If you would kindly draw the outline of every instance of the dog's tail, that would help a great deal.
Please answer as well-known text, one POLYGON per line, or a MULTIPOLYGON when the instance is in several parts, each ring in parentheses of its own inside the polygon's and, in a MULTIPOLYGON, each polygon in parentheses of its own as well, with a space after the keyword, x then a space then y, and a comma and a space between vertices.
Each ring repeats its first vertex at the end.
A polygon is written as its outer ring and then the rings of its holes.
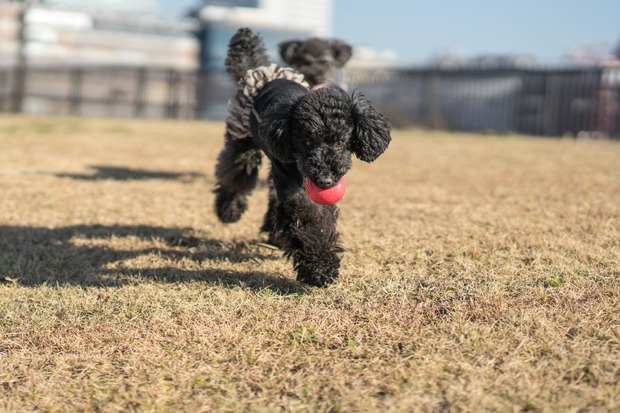
POLYGON ((269 64, 269 59, 263 42, 259 35, 253 33, 251 29, 247 28, 240 28, 233 36, 230 41, 228 47, 228 53, 225 61, 226 71, 232 80, 236 82, 246 74, 247 70, 252 69, 269 64))

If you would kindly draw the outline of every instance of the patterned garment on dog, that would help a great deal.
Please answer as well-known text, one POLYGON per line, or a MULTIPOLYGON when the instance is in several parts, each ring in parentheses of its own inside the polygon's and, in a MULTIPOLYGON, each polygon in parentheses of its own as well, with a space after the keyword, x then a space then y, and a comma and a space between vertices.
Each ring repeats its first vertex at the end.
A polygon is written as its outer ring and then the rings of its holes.
POLYGON ((228 116, 226 120, 230 134, 233 139, 252 139, 252 135, 250 129, 250 120, 253 104, 253 99, 262 88, 271 81, 278 79, 286 79, 297 83, 308 89, 309 85, 304 79, 304 75, 294 69, 287 67, 281 67, 275 64, 267 66, 261 66, 257 68, 248 70, 243 78, 239 79, 237 86, 238 90, 237 94, 229 101, 229 107, 228 116))

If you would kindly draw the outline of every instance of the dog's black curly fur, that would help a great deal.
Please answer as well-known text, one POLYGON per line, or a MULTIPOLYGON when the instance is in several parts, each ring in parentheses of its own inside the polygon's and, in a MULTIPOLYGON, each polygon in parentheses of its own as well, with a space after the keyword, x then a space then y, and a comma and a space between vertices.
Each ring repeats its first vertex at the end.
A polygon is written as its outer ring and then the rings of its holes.
POLYGON ((303 40, 291 40, 283 42, 279 44, 279 52, 282 59, 286 64, 296 69, 305 76, 305 80, 309 83, 311 87, 328 83, 335 69, 343 67, 352 56, 352 47, 344 41, 337 39, 324 39, 314 37, 303 40))
MULTIPOLYGON (((338 88, 328 87, 310 91, 300 84, 290 80, 278 79, 269 82, 261 88, 249 103, 252 107, 249 130, 240 130, 238 124, 229 118, 226 123, 225 144, 217 163, 216 211, 220 220, 226 223, 237 222, 247 208, 247 197, 256 186, 258 171, 263 151, 271 162, 269 181, 269 207, 261 230, 268 233, 270 242, 281 247, 293 261, 298 280, 316 286, 328 286, 338 277, 342 248, 336 226, 338 211, 334 205, 322 206, 311 201, 305 192, 303 181, 307 177, 324 189, 333 186, 350 170, 352 153, 365 162, 372 162, 385 151, 391 139, 389 120, 361 95, 350 95, 338 88)), ((260 38, 248 28, 241 28, 231 39, 226 63, 227 71, 235 81, 249 70, 268 61, 260 38)))

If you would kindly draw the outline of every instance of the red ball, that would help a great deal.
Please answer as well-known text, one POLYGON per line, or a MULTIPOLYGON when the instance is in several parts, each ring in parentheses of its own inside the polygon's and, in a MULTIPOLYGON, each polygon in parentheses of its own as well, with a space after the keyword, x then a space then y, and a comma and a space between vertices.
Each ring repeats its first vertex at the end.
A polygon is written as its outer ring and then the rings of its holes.
POLYGON ((305 180, 305 190, 310 199, 316 203, 322 205, 331 205, 336 203, 344 196, 345 190, 345 183, 344 178, 341 178, 335 186, 328 189, 323 189, 318 186, 307 177, 305 180))

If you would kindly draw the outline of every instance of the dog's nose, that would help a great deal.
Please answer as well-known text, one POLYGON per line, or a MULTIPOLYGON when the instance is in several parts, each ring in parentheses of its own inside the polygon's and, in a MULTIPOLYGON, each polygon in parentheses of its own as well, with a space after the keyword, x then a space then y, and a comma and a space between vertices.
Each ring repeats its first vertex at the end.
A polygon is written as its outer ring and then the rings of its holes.
POLYGON ((334 180, 330 178, 318 178, 316 184, 320 187, 324 189, 331 188, 334 184, 334 180))

